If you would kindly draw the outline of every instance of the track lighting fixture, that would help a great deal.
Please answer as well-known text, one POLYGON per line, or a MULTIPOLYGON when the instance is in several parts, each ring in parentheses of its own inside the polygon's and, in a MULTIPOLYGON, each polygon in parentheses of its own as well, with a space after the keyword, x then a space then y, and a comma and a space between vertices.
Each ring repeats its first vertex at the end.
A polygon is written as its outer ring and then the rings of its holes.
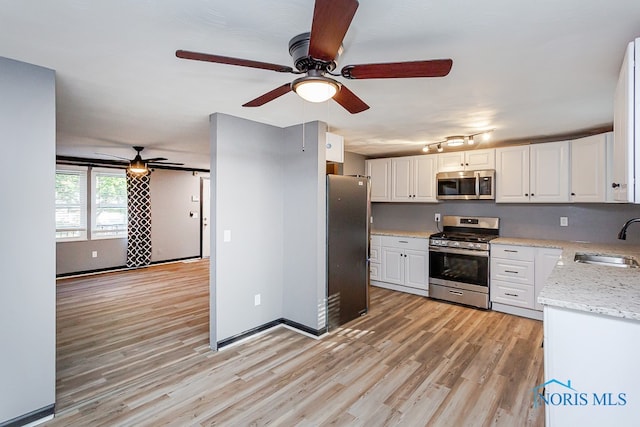
POLYGON ((439 152, 445 151, 443 145, 445 142, 447 147, 459 147, 465 144, 470 145, 475 145, 476 141, 475 136, 481 136, 483 141, 487 141, 490 139, 490 135, 495 129, 491 129, 489 130, 468 135, 461 135, 446 137, 444 141, 439 142, 430 144, 426 144, 422 149, 423 152, 428 153, 434 148, 439 152))

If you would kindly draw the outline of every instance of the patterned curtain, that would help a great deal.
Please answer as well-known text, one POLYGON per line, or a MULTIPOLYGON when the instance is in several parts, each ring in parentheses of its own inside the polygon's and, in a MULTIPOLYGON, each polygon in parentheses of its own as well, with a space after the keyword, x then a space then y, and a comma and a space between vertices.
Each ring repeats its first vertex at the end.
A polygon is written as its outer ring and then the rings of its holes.
POLYGON ((150 173, 143 175, 137 175, 132 173, 127 170, 126 176, 127 180, 128 206, 128 232, 127 255, 127 267, 139 267, 149 265, 151 261, 151 214, 150 191, 150 173))

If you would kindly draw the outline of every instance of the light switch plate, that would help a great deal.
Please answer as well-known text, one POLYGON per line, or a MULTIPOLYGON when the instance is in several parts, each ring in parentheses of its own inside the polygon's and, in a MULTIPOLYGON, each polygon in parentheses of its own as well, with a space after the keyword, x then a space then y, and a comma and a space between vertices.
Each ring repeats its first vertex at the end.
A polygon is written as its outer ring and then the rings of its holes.
POLYGON ((230 242, 231 240, 231 230, 224 230, 223 235, 223 241, 226 242, 230 242))
POLYGON ((560 217, 560 226, 566 227, 567 225, 568 227, 568 217, 560 217))

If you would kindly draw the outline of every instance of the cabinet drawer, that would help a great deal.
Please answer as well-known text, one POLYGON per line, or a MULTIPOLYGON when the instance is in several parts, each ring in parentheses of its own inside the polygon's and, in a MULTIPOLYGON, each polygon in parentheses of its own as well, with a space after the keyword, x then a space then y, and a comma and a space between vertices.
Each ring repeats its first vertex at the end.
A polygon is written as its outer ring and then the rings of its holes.
POLYGON ((491 246, 491 257, 508 259, 513 260, 534 261, 535 257, 535 247, 529 247, 517 246, 493 244, 491 246))
POLYGON ((380 261, 380 254, 381 248, 378 246, 371 246, 370 249, 370 262, 373 263, 379 263, 380 261))
POLYGON ((380 280, 381 277, 380 272, 380 264, 376 263, 371 263, 370 266, 370 280, 380 280))
POLYGON ((534 284, 534 263, 527 261, 510 260, 491 258, 491 280, 499 280, 533 286, 534 284))
POLYGON ((382 236, 381 245, 385 247, 390 247, 402 249, 410 249, 424 251, 428 251, 428 239, 424 238, 399 237, 395 236, 382 236))
POLYGON ((490 294, 492 302, 501 303, 530 309, 534 308, 534 288, 531 286, 497 280, 491 280, 491 285, 490 294))

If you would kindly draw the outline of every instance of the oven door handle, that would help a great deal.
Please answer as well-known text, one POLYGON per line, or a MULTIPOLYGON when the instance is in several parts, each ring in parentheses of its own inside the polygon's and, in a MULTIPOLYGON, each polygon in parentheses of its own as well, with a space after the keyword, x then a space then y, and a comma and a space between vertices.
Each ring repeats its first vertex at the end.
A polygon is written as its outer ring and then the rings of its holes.
POLYGON ((486 251, 481 251, 462 249, 451 248, 433 247, 429 247, 429 251, 441 253, 447 253, 454 254, 467 255, 481 257, 489 257, 489 253, 486 251))

